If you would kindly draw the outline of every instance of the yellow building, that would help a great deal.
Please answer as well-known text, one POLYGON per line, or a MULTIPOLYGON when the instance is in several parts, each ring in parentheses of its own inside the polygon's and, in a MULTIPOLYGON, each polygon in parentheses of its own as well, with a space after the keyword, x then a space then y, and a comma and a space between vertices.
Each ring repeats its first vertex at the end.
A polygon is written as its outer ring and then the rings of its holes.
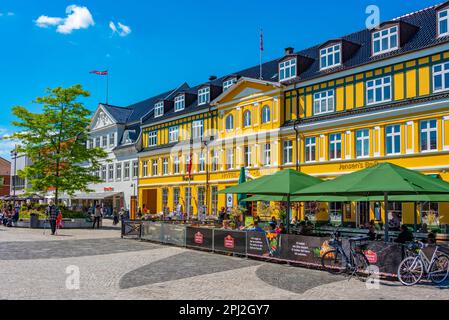
MULTIPOLYGON (((236 206, 236 199, 218 195, 219 191, 238 182, 241 167, 246 167, 248 178, 255 178, 286 168, 296 168, 305 173, 325 179, 330 179, 382 162, 389 162, 449 181, 449 4, 445 3, 383 23, 376 29, 357 32, 299 52, 287 47, 284 57, 264 64, 260 75, 258 66, 219 79, 213 78, 206 84, 185 90, 155 105, 154 117, 142 126, 144 149, 140 156, 139 203, 147 205, 152 213, 175 208, 179 202, 187 213, 196 214, 205 207, 207 212, 216 214, 217 210, 232 203, 236 206)), ((311 204, 303 204, 298 218, 303 220, 305 215, 319 223, 341 223, 360 227, 371 220, 384 221, 385 213, 382 203, 370 203, 324 204, 316 211, 311 204)), ((449 203, 423 203, 418 206, 418 223, 449 225, 449 203)), ((409 225, 414 225, 414 203, 391 203, 389 210, 391 220, 409 225)))

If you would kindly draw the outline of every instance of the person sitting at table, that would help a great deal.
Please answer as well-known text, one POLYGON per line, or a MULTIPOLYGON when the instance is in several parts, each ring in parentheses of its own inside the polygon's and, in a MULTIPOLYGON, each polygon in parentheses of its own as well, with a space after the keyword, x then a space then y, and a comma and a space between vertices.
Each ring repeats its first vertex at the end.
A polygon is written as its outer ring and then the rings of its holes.
POLYGON ((434 232, 430 232, 428 235, 427 240, 427 244, 430 245, 436 245, 436 234, 434 232))
POLYGON ((275 233, 279 235, 280 234, 286 234, 286 230, 284 225, 283 223, 279 223, 281 224, 276 228, 275 233))
POLYGON ((274 228, 275 230, 277 226, 277 222, 276 217, 273 216, 270 222, 269 221, 270 226, 274 226, 274 228))
POLYGON ((264 229, 263 229, 260 227, 258 222, 256 221, 254 221, 253 228, 248 229, 247 231, 256 232, 265 232, 264 229))
POLYGON ((369 231, 367 235, 368 236, 370 241, 374 241, 377 240, 377 236, 375 227, 374 225, 370 225, 368 228, 369 231))
POLYGON ((398 237, 395 241, 395 243, 401 244, 405 244, 414 240, 414 236, 412 232, 409 230, 407 226, 403 225, 402 225, 400 229, 401 231, 398 237))

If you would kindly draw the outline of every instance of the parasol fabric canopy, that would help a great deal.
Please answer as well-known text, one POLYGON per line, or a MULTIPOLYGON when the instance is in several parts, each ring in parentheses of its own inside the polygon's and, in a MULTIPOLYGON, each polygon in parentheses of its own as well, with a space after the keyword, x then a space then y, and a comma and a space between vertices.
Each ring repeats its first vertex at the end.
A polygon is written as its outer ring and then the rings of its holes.
POLYGON ((390 163, 383 163, 372 167, 343 176, 339 177, 334 180, 324 182, 318 185, 312 186, 298 191, 297 195, 348 195, 352 196, 357 195, 370 196, 383 195, 387 194, 392 195, 408 195, 431 194, 449 194, 449 183, 425 175, 390 163))
POLYGON ((261 177, 261 178, 222 190, 220 193, 225 194, 240 194, 263 195, 275 195, 288 196, 294 194, 302 189, 322 183, 320 179, 290 169, 286 170, 280 171, 272 175, 261 177))
MULTIPOLYGON (((367 199, 361 197, 353 196, 355 197, 343 196, 321 196, 315 195, 317 196, 292 196, 290 199, 291 202, 341 202, 364 201, 368 201, 359 199, 367 199)), ((288 202, 288 196, 269 196, 259 195, 257 196, 253 196, 242 201, 247 202, 256 202, 260 201, 275 202, 288 202)))

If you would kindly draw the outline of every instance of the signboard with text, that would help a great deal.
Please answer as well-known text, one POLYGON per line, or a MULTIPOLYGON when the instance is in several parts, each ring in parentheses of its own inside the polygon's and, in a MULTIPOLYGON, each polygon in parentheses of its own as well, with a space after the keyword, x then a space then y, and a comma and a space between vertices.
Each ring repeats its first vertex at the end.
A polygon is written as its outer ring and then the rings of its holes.
POLYGON ((199 248, 212 251, 213 249, 213 229, 191 227, 187 227, 186 232, 186 246, 189 247, 199 248))

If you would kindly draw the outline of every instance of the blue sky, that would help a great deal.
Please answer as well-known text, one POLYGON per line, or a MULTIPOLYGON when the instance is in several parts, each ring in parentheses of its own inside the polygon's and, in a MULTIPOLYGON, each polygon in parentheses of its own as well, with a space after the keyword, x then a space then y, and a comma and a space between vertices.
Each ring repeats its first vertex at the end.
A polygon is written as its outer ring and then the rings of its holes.
MULTIPOLYGON (((110 69, 110 104, 125 106, 177 86, 186 80, 191 86, 206 81, 211 74, 219 76, 259 64, 259 29, 264 29, 265 61, 283 56, 283 48, 291 46, 298 50, 365 28, 365 8, 372 3, 379 7, 382 21, 436 4, 439 0, 315 1, 284 0, 280 3, 274 0, 182 1, 156 1, 130 0, 124 1, 96 0, 72 1, 56 0, 1 0, 0 5, 0 136, 13 132, 11 106, 22 105, 37 111, 38 107, 30 102, 44 93, 45 88, 81 84, 93 95, 84 102, 93 111, 99 102, 104 102, 105 90, 104 78, 88 74, 92 70, 110 69)), ((0 156, 8 158, 12 144, 0 141, 0 156)))

